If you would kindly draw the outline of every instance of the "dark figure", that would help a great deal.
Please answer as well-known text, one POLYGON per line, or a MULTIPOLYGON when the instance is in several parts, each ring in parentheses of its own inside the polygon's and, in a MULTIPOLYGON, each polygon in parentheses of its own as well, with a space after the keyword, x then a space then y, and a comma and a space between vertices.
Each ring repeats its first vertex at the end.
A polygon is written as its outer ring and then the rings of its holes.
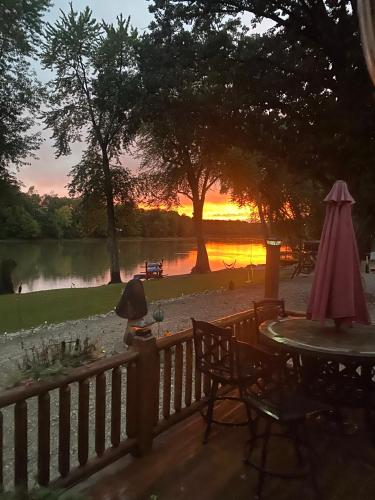
POLYGON ((12 279, 12 273, 17 264, 13 259, 6 259, 1 262, 0 267, 0 294, 10 294, 14 293, 14 287, 12 279))
POLYGON ((121 317, 130 320, 137 320, 143 318, 147 313, 147 306, 142 282, 138 279, 131 279, 127 284, 120 299, 120 300, 115 309, 116 313, 121 317))
POLYGON ((18 294, 21 294, 22 292, 22 282, 21 282, 18 288, 18 294))
POLYGON ((138 279, 132 279, 127 283, 119 302, 114 310, 120 317, 128 319, 128 321, 124 337, 124 342, 129 345, 131 344, 134 333, 131 328, 136 325, 137 321, 143 318, 147 313, 147 305, 142 282, 138 279))

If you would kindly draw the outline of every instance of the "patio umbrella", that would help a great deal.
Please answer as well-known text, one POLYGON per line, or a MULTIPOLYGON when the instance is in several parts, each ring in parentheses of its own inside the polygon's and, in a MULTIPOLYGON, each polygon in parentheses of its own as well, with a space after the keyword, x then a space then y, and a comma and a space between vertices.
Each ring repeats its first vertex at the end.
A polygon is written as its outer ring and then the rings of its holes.
POLYGON ((356 322, 366 324, 371 323, 366 303, 361 279, 359 255, 353 225, 351 213, 354 200, 349 192, 347 185, 344 181, 338 180, 334 185, 324 201, 327 202, 326 214, 318 252, 314 279, 307 310, 307 318, 316 320, 334 319, 336 326, 346 323, 356 322))
POLYGON ((375 86, 375 4, 373 0, 358 0, 357 4, 360 28, 362 44, 364 54, 369 72, 375 86))

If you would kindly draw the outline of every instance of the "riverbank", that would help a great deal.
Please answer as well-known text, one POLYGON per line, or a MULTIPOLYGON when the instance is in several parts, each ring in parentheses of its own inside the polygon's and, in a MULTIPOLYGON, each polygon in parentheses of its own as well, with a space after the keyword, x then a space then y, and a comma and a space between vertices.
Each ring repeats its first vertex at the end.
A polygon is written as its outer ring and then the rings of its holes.
MULTIPOLYGON (((71 288, 43 291, 18 295, 18 294, 0 296, 0 334, 8 333, 21 330, 27 330, 43 325, 49 325, 107 313, 115 308, 125 284, 114 285, 84 288, 71 288)), ((145 294, 149 302, 164 300, 207 291, 228 289, 232 282, 234 289, 243 286, 249 278, 249 269, 238 269, 217 271, 200 275, 192 274, 166 277, 160 280, 154 280, 144 281, 145 294)), ((254 282, 262 284, 264 277, 264 269, 255 269, 253 277, 254 282)))

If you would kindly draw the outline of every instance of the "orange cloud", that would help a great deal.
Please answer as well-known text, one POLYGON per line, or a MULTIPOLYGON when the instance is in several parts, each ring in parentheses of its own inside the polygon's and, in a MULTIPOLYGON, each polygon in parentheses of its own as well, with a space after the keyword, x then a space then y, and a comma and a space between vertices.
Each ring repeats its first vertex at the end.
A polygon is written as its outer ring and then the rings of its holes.
MULTIPOLYGON (((254 210, 255 209, 249 206, 245 207, 239 207, 231 201, 229 195, 224 195, 215 190, 208 193, 204 206, 203 214, 203 218, 207 220, 229 220, 252 221, 257 218, 254 210)), ((180 205, 175 208, 172 207, 172 210, 176 210, 180 215, 186 215, 192 218, 193 212, 193 208, 191 200, 186 197, 180 197, 180 205)), ((139 204, 141 208, 149 209, 150 207, 144 204, 139 204)), ((164 209, 167 207, 160 205, 159 209, 164 209)))
MULTIPOLYGON (((225 220, 237 220, 248 221, 254 217, 254 209, 251 207, 239 207, 234 203, 231 200, 229 195, 221 194, 216 188, 208 193, 204 207, 203 217, 204 219, 225 220)), ((187 198, 180 198, 181 205, 177 209, 178 213, 192 216, 193 212, 192 202, 187 198)))
MULTIPOLYGON (((225 220, 237 220, 248 221, 251 217, 251 209, 247 207, 240 208, 235 204, 231 202, 224 199, 225 200, 214 202, 210 201, 206 201, 204 206, 203 217, 204 219, 225 220)), ((182 203, 177 209, 178 213, 187 215, 191 217, 193 213, 193 208, 191 203, 182 203)))

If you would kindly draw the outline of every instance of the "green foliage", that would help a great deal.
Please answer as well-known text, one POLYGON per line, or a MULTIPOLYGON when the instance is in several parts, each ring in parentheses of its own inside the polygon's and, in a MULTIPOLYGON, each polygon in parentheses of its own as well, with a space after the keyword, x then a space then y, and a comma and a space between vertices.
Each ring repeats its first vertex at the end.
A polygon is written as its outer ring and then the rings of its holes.
POLYGON ((115 24, 108 24, 95 20, 89 7, 80 13, 75 12, 71 3, 68 13, 62 12, 59 20, 53 25, 47 25, 42 61, 45 67, 56 72, 57 77, 50 84, 51 90, 49 98, 50 109, 44 115, 47 126, 52 129, 55 148, 58 156, 70 154, 70 144, 85 139, 87 150, 80 164, 72 170, 73 179, 70 190, 82 194, 86 200, 88 195, 104 198, 107 211, 107 228, 111 273, 111 282, 120 282, 119 257, 116 236, 116 226, 114 205, 118 194, 117 183, 127 182, 127 171, 122 172, 120 167, 113 169, 110 162, 118 160, 122 151, 128 147, 137 128, 137 121, 134 110, 138 92, 138 76, 136 72, 136 48, 138 36, 136 31, 129 27, 129 21, 119 16, 115 24))
MULTIPOLYGON (((73 199, 51 195, 40 195, 32 188, 26 193, 21 193, 17 186, 0 200, 0 239, 31 239, 46 238, 59 239, 63 238, 106 237, 107 220, 105 207, 95 195, 85 198, 73 199)), ((156 209, 150 210, 136 209, 134 204, 129 202, 121 203, 122 195, 119 194, 119 203, 115 206, 116 226, 121 236, 161 237, 192 236, 193 232, 191 219, 185 216, 181 216, 176 212, 170 212, 156 209)), ((125 197, 124 201, 129 200, 130 196, 123 193, 125 197)), ((126 175, 122 169, 120 175, 126 175)), ((132 188, 128 187, 128 191, 132 188)))
MULTIPOLYGON (((292 174, 285 164, 272 161, 263 155, 233 147, 223 156, 224 174, 222 185, 222 191, 230 191, 233 200, 240 206, 248 205, 253 207, 255 218, 261 224, 264 238, 278 234, 289 241, 319 238, 319 234, 314 226, 314 222, 320 219, 320 213, 317 209, 321 207, 317 204, 319 189, 318 183, 306 177, 299 172, 292 174)), ((320 199, 324 199, 323 192, 320 199)))
POLYGON ((291 175, 313 180, 320 192, 329 190, 334 180, 342 178, 349 181, 351 191, 356 199, 355 214, 360 236, 360 247, 369 249, 374 235, 375 209, 370 194, 375 189, 375 173, 373 166, 375 159, 375 111, 372 86, 366 68, 360 41, 356 2, 352 0, 309 2, 302 0, 228 0, 224 2, 219 0, 155 0, 152 10, 164 9, 194 26, 214 26, 221 18, 230 19, 244 13, 250 14, 252 25, 256 26, 265 18, 272 27, 264 34, 256 36, 247 35, 239 44, 233 67, 233 84, 236 94, 229 98, 241 112, 233 123, 228 136, 228 142, 250 152, 259 152, 276 165, 285 166, 291 175))
POLYGON ((193 233, 192 228, 191 220, 183 216, 179 216, 177 212, 172 212, 157 210, 149 210, 140 212, 140 219, 142 226, 142 235, 146 237, 157 237, 180 236, 192 236, 193 233))
POLYGON ((144 88, 142 115, 144 125, 139 143, 143 169, 149 181, 146 185, 149 196, 153 202, 177 204, 179 195, 185 195, 193 201, 203 202, 207 191, 219 180, 218 156, 223 147, 219 134, 218 125, 223 117, 222 108, 228 76, 221 62, 230 57, 234 46, 232 25, 223 24, 217 31, 199 32, 186 29, 178 18, 172 16, 167 9, 156 13, 156 22, 151 25, 151 32, 143 36, 140 48, 140 73, 144 88))
POLYGON ((58 375, 66 373, 69 369, 74 368, 91 361, 97 359, 100 354, 96 342, 92 342, 87 336, 83 339, 78 338, 74 340, 55 343, 51 340, 47 343, 43 341, 40 345, 26 350, 22 344, 23 354, 21 359, 17 364, 17 370, 10 373, 8 380, 8 386, 12 386, 24 381, 32 380, 36 381, 58 375))
POLYGON ((213 28, 191 30, 186 27, 166 1, 160 9, 155 9, 155 20, 150 27, 150 32, 144 35, 140 45, 139 68, 144 90, 141 111, 143 122, 138 145, 142 161, 142 172, 143 190, 149 202, 168 206, 177 205, 180 195, 187 197, 193 204, 194 229, 197 240, 197 261, 193 271, 205 272, 210 269, 204 241, 202 221, 203 207, 207 193, 220 179, 220 154, 225 150, 224 129, 220 130, 225 118, 225 99, 231 79, 223 60, 230 60, 235 49, 237 22, 224 22, 213 28))
POLYGON ((50 0, 31 0, 26 2, 21 0, 0 0, 0 7, 0 147, 0 182, 9 182, 8 172, 12 165, 18 166, 25 162, 30 153, 40 145, 40 134, 31 130, 35 122, 35 117, 40 107, 42 95, 42 87, 30 70, 30 56, 35 56, 36 46, 42 26, 42 17, 50 4, 50 0))
MULTIPOLYGON (((82 203, 94 202, 97 206, 105 206, 106 201, 105 194, 105 177, 101 166, 102 158, 96 149, 91 149, 84 153, 81 161, 77 165, 73 167, 70 173, 71 181, 68 186, 70 196, 75 197, 80 196, 82 203)), ((113 193, 113 198, 116 204, 120 204, 134 206, 134 185, 135 181, 130 174, 129 170, 117 164, 109 164, 111 176, 113 193)))
POLYGON ((18 187, 14 186, 13 188, 8 190, 0 200, 0 239, 14 238, 21 239, 35 239, 40 237, 49 238, 70 238, 79 236, 80 232, 78 221, 74 218, 76 209, 78 202, 65 197, 59 197, 55 195, 47 195, 41 196, 32 188, 26 193, 21 193, 18 187))
POLYGON ((6 207, 1 212, 1 216, 2 222, 0 232, 0 237, 5 238, 9 238, 32 239, 40 236, 40 227, 37 221, 21 206, 14 207, 6 207))
MULTIPOLYGON (((127 147, 135 132, 135 122, 132 112, 137 91, 137 81, 135 73, 135 47, 137 40, 137 32, 129 27, 129 21, 118 16, 116 25, 99 22, 92 17, 92 12, 88 7, 81 13, 74 11, 72 5, 67 13, 61 13, 61 17, 54 25, 48 24, 47 28, 42 61, 45 67, 57 71, 57 76, 51 83, 50 103, 51 109, 45 115, 47 126, 52 127, 57 155, 70 154, 70 143, 81 140, 83 131, 87 131, 86 141, 90 149, 94 149, 101 157, 102 162, 104 151, 106 156, 116 158, 123 147, 127 147)), ((85 153, 87 158, 91 153, 85 153)))
MULTIPOLYGON (((27 56, 32 56, 36 49, 36 45, 39 40, 39 36, 42 28, 42 18, 48 8, 51 4, 51 0, 33 0, 26 2, 22 0, 1 0, 0 5, 1 31, 2 51, 2 55, 11 51, 27 56)), ((2 63, 6 62, 1 58, 2 63)))
MULTIPOLYGON (((90 150, 84 154, 82 160, 71 170, 70 175, 72 179, 69 185, 69 192, 71 196, 79 196, 79 205, 77 208, 81 215, 81 233, 88 236, 102 237, 106 235, 107 229, 107 219, 105 209, 106 204, 105 187, 105 177, 101 165, 101 158, 97 151, 90 150)), ((122 236, 137 235, 141 233, 134 227, 136 223, 134 216, 135 209, 134 196, 134 180, 127 169, 122 167, 118 164, 114 165, 110 164, 109 167, 111 176, 113 193, 113 198, 116 203, 115 208, 115 212, 116 230, 120 232, 122 236)))

